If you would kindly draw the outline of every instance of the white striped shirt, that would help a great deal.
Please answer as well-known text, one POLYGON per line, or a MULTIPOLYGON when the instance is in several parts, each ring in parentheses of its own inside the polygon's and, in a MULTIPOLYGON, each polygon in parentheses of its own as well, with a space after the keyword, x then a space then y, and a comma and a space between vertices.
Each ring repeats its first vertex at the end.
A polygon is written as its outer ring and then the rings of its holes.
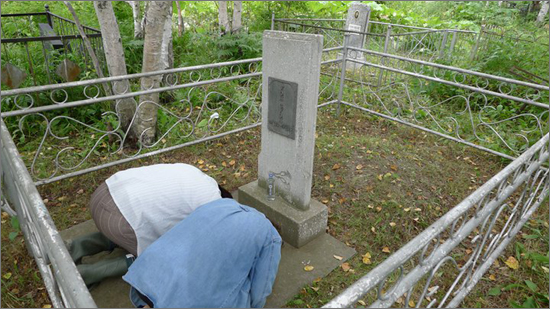
POLYGON ((114 201, 125 218, 136 233, 137 243, 137 252, 139 256, 149 245, 200 206, 222 197, 216 181, 195 167, 187 164, 178 163, 176 164, 160 164, 130 169, 118 172, 106 180, 109 191, 114 201))

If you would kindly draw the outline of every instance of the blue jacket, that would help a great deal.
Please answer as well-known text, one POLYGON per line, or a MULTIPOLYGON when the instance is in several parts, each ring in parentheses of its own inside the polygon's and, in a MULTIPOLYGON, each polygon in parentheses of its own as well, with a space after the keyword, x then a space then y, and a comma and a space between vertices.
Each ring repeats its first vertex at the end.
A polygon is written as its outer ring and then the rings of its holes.
POLYGON ((275 229, 263 214, 250 207, 241 205, 232 199, 220 199, 201 206, 158 239, 143 252, 130 267, 123 279, 133 287, 130 296, 135 306, 146 305, 137 295, 134 288, 149 298, 155 307, 247 307, 260 308, 264 306, 267 297, 271 293, 281 255, 281 238, 275 229))

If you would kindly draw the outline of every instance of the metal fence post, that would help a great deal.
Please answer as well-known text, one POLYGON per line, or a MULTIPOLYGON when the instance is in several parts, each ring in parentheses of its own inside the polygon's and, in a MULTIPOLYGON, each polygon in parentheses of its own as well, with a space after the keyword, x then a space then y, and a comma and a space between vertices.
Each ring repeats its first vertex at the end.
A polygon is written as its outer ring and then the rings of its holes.
POLYGON ((444 57, 446 44, 447 44, 448 30, 444 30, 441 46, 440 44, 440 50, 439 57, 440 59, 444 57))
POLYGON ((276 14, 272 13, 271 20, 271 30, 274 30, 274 27, 275 15, 276 14))
MULTIPOLYGON (((385 41, 384 48, 384 53, 387 53, 388 51, 389 42, 391 37, 391 32, 392 26, 390 25, 388 25, 385 41)), ((382 80, 384 71, 381 69, 380 69, 378 81, 378 87, 382 86, 381 85, 382 80)), ((382 66, 385 65, 385 57, 382 57, 381 60, 381 64, 382 66)))
POLYGON ((454 48, 457 40, 458 32, 456 28, 455 27, 455 31, 453 31, 453 35, 452 37, 450 49, 449 53, 449 57, 452 61, 453 56, 454 48))
POLYGON ((476 41, 476 43, 472 52, 471 59, 471 61, 475 60, 476 56, 476 53, 479 46, 482 34, 483 33, 485 29, 485 25, 482 25, 479 33, 478 34, 476 41))
POLYGON ((53 24, 50 13, 49 5, 46 4, 44 7, 45 7, 46 16, 47 20, 47 22, 52 29, 53 29, 53 24))
POLYGON ((337 115, 338 117, 340 114, 340 110, 342 102, 343 96, 343 90, 345 82, 346 64, 348 51, 348 47, 350 34, 348 33, 344 33, 344 39, 343 52, 341 70, 340 85, 338 94, 338 98, 337 115))

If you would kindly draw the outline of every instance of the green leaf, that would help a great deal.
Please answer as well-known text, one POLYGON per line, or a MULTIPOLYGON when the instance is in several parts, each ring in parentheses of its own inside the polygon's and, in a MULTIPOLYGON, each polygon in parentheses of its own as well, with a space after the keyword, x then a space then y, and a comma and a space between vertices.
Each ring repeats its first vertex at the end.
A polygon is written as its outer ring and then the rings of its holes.
POLYGON ((530 290, 534 292, 536 292, 538 290, 538 286, 536 284, 529 280, 525 280, 525 283, 530 290))
POLYGON ((18 232, 10 232, 8 236, 10 240, 11 241, 12 241, 18 236, 18 232))
POLYGON ((514 288, 518 288, 527 289, 522 284, 516 283, 514 284, 510 284, 502 288, 502 291, 506 291, 514 288))
POLYGON ((18 219, 16 216, 12 216, 11 219, 11 224, 14 230, 15 229, 17 231, 21 230, 20 229, 20 227, 18 219))
POLYGON ((208 122, 208 120, 207 119, 203 119, 202 121, 198 123, 197 127, 201 128, 206 126, 208 122))
POLYGON ((546 256, 536 253, 529 253, 529 258, 530 258, 536 261, 543 262, 541 263, 549 264, 549 258, 550 257, 546 256))
POLYGON ((525 302, 524 302, 522 306, 525 308, 536 308, 538 307, 533 297, 528 297, 525 302))
POLYGON ((526 239, 535 239, 541 237, 538 235, 524 235, 523 238, 526 239))
POLYGON ((488 291, 488 295, 491 296, 497 296, 501 294, 501 290, 500 287, 496 287, 494 288, 493 288, 488 291))

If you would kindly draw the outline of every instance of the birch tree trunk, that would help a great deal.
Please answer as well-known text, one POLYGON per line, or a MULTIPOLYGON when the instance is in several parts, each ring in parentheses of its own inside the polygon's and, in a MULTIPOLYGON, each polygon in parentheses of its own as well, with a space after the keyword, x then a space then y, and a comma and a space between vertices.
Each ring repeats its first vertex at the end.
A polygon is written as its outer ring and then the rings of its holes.
POLYGON ((242 1, 233 1, 233 7, 232 28, 232 32, 235 33, 239 31, 242 27, 242 17, 241 19, 242 13, 242 1))
POLYGON ((172 1, 167 1, 170 2, 169 15, 165 20, 162 34, 162 38, 161 57, 162 65, 161 69, 166 69, 173 68, 173 47, 172 24, 172 18, 173 12, 172 1))
POLYGON ((545 1, 543 2, 542 3, 541 8, 537 17, 536 22, 539 24, 545 24, 549 20, 544 18, 548 15, 550 5, 550 1, 545 1))
POLYGON ((176 3, 178 14, 178 35, 180 38, 183 34, 184 30, 183 15, 182 17, 181 7, 179 1, 176 1, 176 3))
MULTIPOLYGON (((68 1, 64 1, 64 3, 72 15, 74 19, 74 21, 81 36, 85 46, 90 56, 95 70, 99 78, 103 78, 104 77, 102 69, 99 63, 98 59, 88 38, 84 30, 81 25, 78 17, 72 5, 68 1)), ((103 83, 102 85, 106 94, 111 94, 110 89, 107 83, 103 83)))
MULTIPOLYGON (((147 17, 145 28, 142 73, 160 70, 162 69, 161 55, 163 39, 163 32, 167 19, 171 19, 170 12, 172 3, 167 1, 152 1, 146 13, 147 17)), ((132 128, 135 134, 144 146, 151 146, 155 141, 159 93, 141 95, 139 107, 136 112, 136 120, 132 128)), ((162 77, 161 75, 141 78, 141 86, 142 90, 158 88, 162 77)))
MULTIPOLYGON (((124 52, 122 45, 118 24, 110 1, 94 1, 94 8, 101 28, 103 47, 110 77, 113 76, 127 75, 124 52)), ((123 99, 116 102, 114 107, 119 118, 121 128, 126 132, 134 115, 136 107, 133 99, 123 99)), ((112 83, 111 87, 114 94, 121 94, 130 91, 129 80, 123 80, 112 83)))
POLYGON ((141 37, 139 38, 143 38, 143 37, 145 30, 147 19, 147 14, 149 7, 150 1, 144 1, 145 3, 144 9, 144 13, 142 18, 141 21, 141 37))
POLYGON ((134 38, 136 39, 143 38, 143 30, 141 17, 140 6, 140 1, 128 1, 132 8, 134 25, 134 38))
POLYGON ((227 6, 227 2, 225 1, 218 1, 219 5, 219 19, 220 35, 223 35, 231 31, 228 16, 227 6))

